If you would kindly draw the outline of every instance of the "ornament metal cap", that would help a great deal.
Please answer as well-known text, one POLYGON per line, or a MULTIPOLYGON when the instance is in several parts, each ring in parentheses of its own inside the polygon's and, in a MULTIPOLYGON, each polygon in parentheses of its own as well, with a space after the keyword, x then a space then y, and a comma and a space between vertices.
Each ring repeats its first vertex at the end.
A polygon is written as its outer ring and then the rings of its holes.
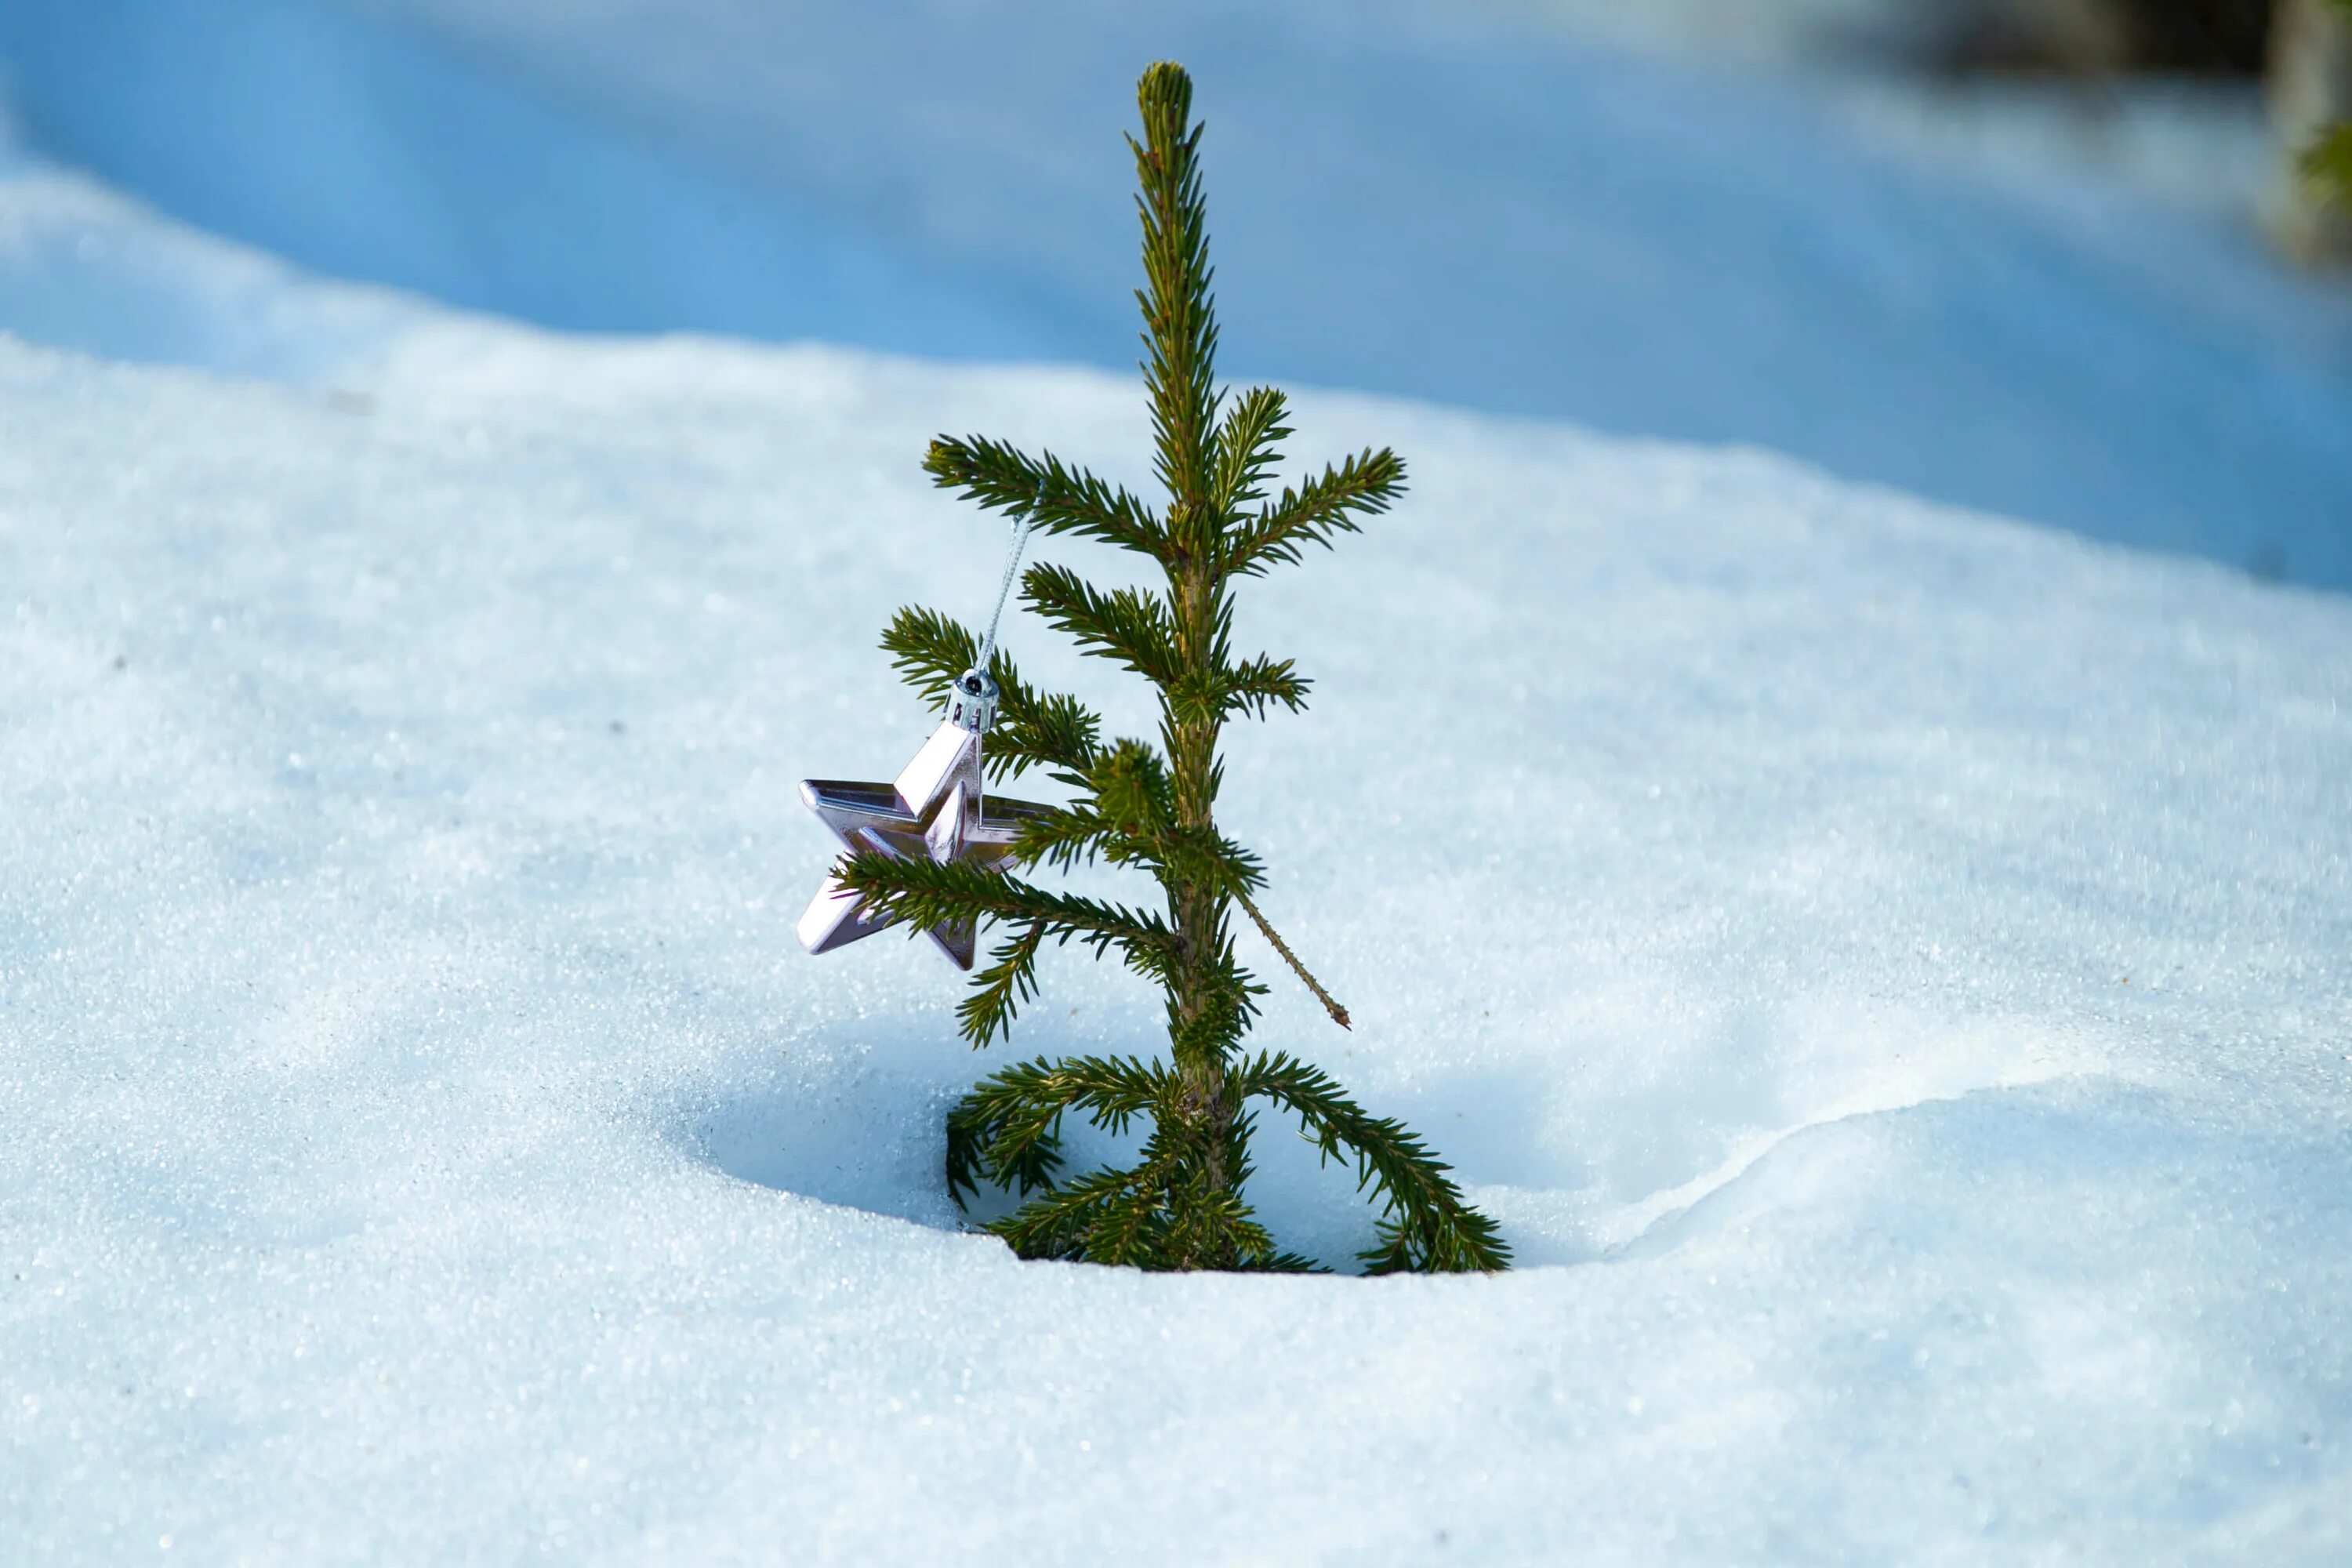
POLYGON ((950 685, 944 721, 974 734, 983 734, 992 727, 999 699, 999 688, 991 676, 982 669, 972 668, 957 678, 950 685))

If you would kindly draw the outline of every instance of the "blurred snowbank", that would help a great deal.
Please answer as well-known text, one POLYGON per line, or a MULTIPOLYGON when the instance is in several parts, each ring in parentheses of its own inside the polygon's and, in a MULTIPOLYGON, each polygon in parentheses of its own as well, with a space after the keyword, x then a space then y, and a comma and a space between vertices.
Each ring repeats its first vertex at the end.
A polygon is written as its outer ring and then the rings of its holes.
POLYGON ((1708 56, 1781 67, 1889 58, 1908 61, 1924 52, 1961 7, 1951 0, 1478 0, 1489 9, 1565 28, 1650 52, 1708 56))
POLYGON ((2249 82, 2167 79, 2069 82, 1988 79, 1928 84, 1853 75, 1822 85, 1823 100, 1839 117, 1876 145, 1898 151, 1946 172, 2000 182, 2011 191, 2044 198, 2057 218, 2086 203, 2086 189, 2102 181, 2131 200, 2166 205, 2230 233, 2258 232, 2285 165, 2256 86, 2249 82))
MULTIPOLYGON (((643 0, 20 0, 0 20, 22 113, 41 146, 92 166, 166 208, 305 264, 551 325, 822 338, 950 358, 1129 361, 1128 170, 1115 137, 1139 61, 1181 56, 1202 80, 1230 355, 1236 372, 1574 419, 1611 431, 1773 446, 1844 473, 2116 540, 2342 587, 2352 577, 2352 303, 2280 273, 2247 237, 2057 172, 2029 197, 1955 177, 1774 85, 1594 50, 1475 16, 1387 6, 845 4, 772 9, 643 0)), ((85 331, 0 296, 0 323, 65 343, 96 343, 85 331)), ((200 345, 162 341, 155 354, 205 360, 200 345)))

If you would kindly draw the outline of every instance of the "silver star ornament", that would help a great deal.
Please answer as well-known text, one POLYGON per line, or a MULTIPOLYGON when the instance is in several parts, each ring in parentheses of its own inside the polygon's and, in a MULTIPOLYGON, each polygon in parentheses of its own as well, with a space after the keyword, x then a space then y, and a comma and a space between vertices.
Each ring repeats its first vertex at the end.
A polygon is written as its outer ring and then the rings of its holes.
MULTIPOLYGON (((849 851, 944 863, 961 862, 1000 871, 1013 863, 1012 846, 1024 823, 1048 814, 1052 808, 1014 799, 985 799, 982 767, 982 738, 993 717, 997 693, 992 679, 971 670, 953 683, 944 721, 893 783, 806 780, 800 784, 803 800, 849 851)), ((835 951, 897 923, 896 918, 870 919, 860 895, 844 888, 830 871, 796 928, 801 942, 814 954, 835 951)), ((974 961, 977 931, 969 921, 928 928, 927 934, 959 969, 970 970, 974 961)))

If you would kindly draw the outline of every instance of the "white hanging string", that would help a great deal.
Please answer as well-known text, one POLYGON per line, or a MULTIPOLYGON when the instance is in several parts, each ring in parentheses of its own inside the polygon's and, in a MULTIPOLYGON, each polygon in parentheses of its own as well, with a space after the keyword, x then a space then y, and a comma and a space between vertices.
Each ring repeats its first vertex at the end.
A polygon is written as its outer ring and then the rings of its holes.
POLYGON ((1011 540, 995 605, 973 668, 984 677, 988 674, 995 649, 1000 622, 1025 542, 1044 498, 1047 481, 1042 476, 1037 492, 1030 506, 1015 515, 1012 524, 1011 540))

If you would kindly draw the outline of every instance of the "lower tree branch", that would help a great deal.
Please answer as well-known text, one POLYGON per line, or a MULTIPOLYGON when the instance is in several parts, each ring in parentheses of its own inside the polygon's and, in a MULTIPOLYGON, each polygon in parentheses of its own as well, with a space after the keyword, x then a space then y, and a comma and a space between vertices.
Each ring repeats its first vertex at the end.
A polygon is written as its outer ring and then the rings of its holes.
POLYGON ((1256 927, 1297 976, 1322 1004, 1334 1021, 1344 1029, 1351 1029, 1349 1015, 1307 969, 1283 939, 1271 926, 1246 892, 1234 889, 1235 897, 1256 927))

